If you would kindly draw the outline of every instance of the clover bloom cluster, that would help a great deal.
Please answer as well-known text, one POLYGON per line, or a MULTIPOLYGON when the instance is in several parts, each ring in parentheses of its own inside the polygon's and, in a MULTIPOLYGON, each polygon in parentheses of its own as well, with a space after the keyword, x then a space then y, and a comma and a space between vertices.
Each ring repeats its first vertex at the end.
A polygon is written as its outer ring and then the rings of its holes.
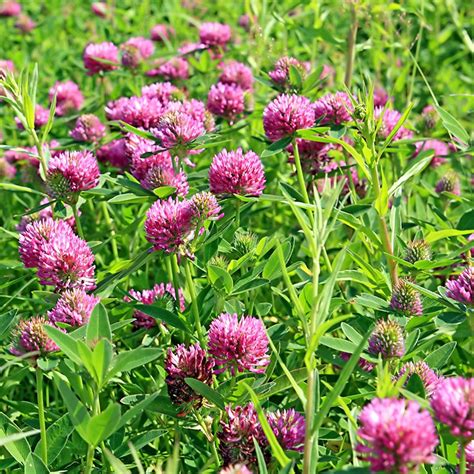
MULTIPOLYGON (((382 138, 387 138, 395 127, 397 123, 401 117, 401 113, 399 111, 391 109, 385 109, 385 111, 383 107, 375 107, 374 112, 374 116, 375 120, 381 119, 381 125, 378 132, 382 138)), ((403 126, 394 134, 393 140, 396 141, 404 139, 408 139, 413 137, 413 132, 405 127, 403 126)))
POLYGON ((219 471, 219 474, 252 474, 252 472, 245 465, 241 464, 235 464, 224 468, 219 471))
POLYGON ((15 177, 17 171, 16 168, 3 157, 0 157, 0 179, 2 178, 6 178, 11 179, 15 177))
POLYGON ((437 419, 442 423, 448 426, 452 435, 469 440, 473 439, 474 435, 474 378, 465 378, 458 376, 446 378, 439 383, 431 399, 431 406, 437 419))
POLYGON ((64 152, 52 157, 48 162, 47 181, 48 191, 51 196, 68 201, 74 200, 77 193, 91 189, 98 185, 100 172, 95 158, 90 151, 73 151, 71 152, 64 152))
POLYGON ((169 40, 171 36, 175 34, 175 32, 173 28, 167 25, 163 24, 156 24, 151 28, 150 32, 150 36, 153 41, 158 42, 162 42, 166 40, 169 40))
POLYGON ((457 195, 461 195, 460 183, 458 175, 452 171, 448 171, 437 183, 435 189, 436 193, 440 194, 444 192, 451 193, 457 195))
MULTIPOLYGON (((171 301, 176 299, 174 287, 171 283, 160 283, 154 285, 152 289, 139 291, 132 289, 129 292, 130 296, 123 297, 126 302, 136 301, 145 305, 151 305, 169 297, 171 301)), ((133 324, 136 329, 144 328, 148 329, 156 326, 156 320, 151 316, 139 310, 134 310, 133 316, 134 320, 133 324)), ((180 311, 185 311, 185 304, 184 295, 181 289, 178 289, 180 311)))
POLYGON ((389 98, 387 91, 383 88, 379 87, 374 90, 373 103, 374 101, 374 107, 384 107, 387 102, 388 102, 389 98))
POLYGON ((275 64, 273 70, 269 71, 268 74, 270 78, 276 85, 285 87, 289 85, 290 79, 290 68, 292 67, 296 68, 296 69, 303 78, 309 73, 310 68, 310 64, 306 62, 299 61, 298 59, 291 57, 286 57, 286 56, 279 59, 275 64))
POLYGON ((30 352, 39 352, 40 355, 44 355, 51 352, 58 351, 59 347, 49 338, 44 329, 44 325, 54 326, 53 323, 40 316, 36 316, 26 320, 21 320, 13 333, 13 342, 10 348, 10 352, 14 355, 20 356, 30 352))
POLYGON ((201 43, 207 46, 214 46, 225 47, 230 40, 232 35, 231 29, 229 25, 213 22, 206 22, 208 23, 203 23, 199 29, 199 38, 201 43))
POLYGON ((245 406, 238 406, 233 409, 228 405, 225 410, 226 414, 226 418, 220 421, 220 426, 221 430, 217 435, 220 441, 219 449, 225 466, 236 463, 242 463, 248 466, 252 466, 256 464, 257 460, 255 451, 254 440, 258 443, 260 447, 265 449, 267 446, 267 441, 262 428, 259 422, 257 414, 253 404, 250 403, 245 406))
POLYGON ((56 82, 54 86, 49 91, 49 100, 51 103, 56 96, 56 107, 55 114, 58 116, 63 116, 73 111, 79 110, 82 106, 84 102, 84 97, 79 87, 75 82, 70 80, 62 82, 56 82))
POLYGON ((306 426, 304 416, 292 409, 287 410, 279 410, 267 414, 267 419, 280 445, 285 450, 292 450, 300 452, 303 452, 306 426))
POLYGON ((215 358, 216 366, 218 366, 217 373, 221 373, 228 369, 234 375, 238 372, 248 371, 256 373, 264 373, 266 366, 270 363, 270 358, 268 354, 268 339, 266 335, 265 328, 261 320, 250 316, 245 316, 240 318, 235 314, 223 313, 211 323, 208 334, 209 340, 209 353, 215 358))
POLYGON ((234 85, 240 88, 245 91, 251 91, 253 87, 254 78, 251 69, 242 63, 237 61, 228 61, 230 62, 223 63, 218 66, 221 71, 218 81, 224 84, 234 85))
POLYGON ((433 451, 438 443, 435 426, 429 412, 423 409, 414 401, 399 400, 391 398, 384 399, 374 399, 368 405, 364 407, 359 417, 360 427, 358 434, 362 442, 356 448, 363 459, 369 462, 372 471, 396 474, 407 474, 415 471, 421 464, 434 462, 433 451))
POLYGON ((208 95, 207 106, 208 110, 215 115, 223 117, 231 121, 235 120, 236 116, 244 112, 245 108, 245 101, 244 92, 238 85, 219 82, 211 87, 208 95))
POLYGON ((80 116, 77 120, 74 129, 70 131, 70 136, 75 140, 79 142, 98 143, 101 139, 105 137, 106 133, 106 128, 105 126, 96 115, 90 114, 86 114, 80 116))
POLYGON ((154 61, 153 68, 146 72, 147 76, 153 77, 157 76, 161 77, 166 80, 184 80, 189 78, 189 64, 187 60, 181 57, 175 57, 168 60, 164 59, 159 59, 154 61))
POLYGON ((439 140, 434 139, 430 140, 422 141, 415 143, 415 151, 413 155, 414 157, 418 156, 421 152, 426 151, 432 151, 434 155, 430 163, 431 167, 437 167, 445 163, 452 150, 449 145, 439 140))
MULTIPOLYGON (((127 41, 120 46, 123 52, 134 50, 138 53, 139 61, 146 59, 153 55, 155 49, 155 45, 151 40, 141 37, 131 37, 127 41)), ((123 64, 123 58, 122 61, 123 64)))
POLYGON ((9 0, 5 0, 0 6, 0 17, 15 17, 20 15, 22 11, 22 9, 21 4, 15 1, 9 0))
POLYGON ((172 100, 173 96, 179 94, 180 90, 175 86, 169 82, 160 82, 147 85, 142 87, 141 92, 142 96, 145 97, 158 99, 162 104, 168 104, 172 100))
MULTIPOLYGON (((297 138, 297 145, 302 167, 305 172, 313 175, 324 171, 324 169, 332 159, 330 153, 335 150, 342 148, 338 145, 321 143, 319 142, 297 138)), ((294 147, 291 143, 287 148, 289 154, 288 163, 294 163, 294 147)))
POLYGON ((189 403, 199 406, 202 402, 202 396, 198 394, 186 383, 185 378, 193 378, 209 386, 212 385, 214 361, 208 357, 205 350, 201 348, 199 344, 195 344, 187 348, 182 343, 173 350, 168 348, 167 356, 165 362, 165 368, 167 375, 165 381, 167 385, 168 393, 172 402, 178 405, 189 403))
POLYGON ((474 271, 472 267, 468 267, 455 279, 453 279, 446 282, 447 296, 459 302, 467 304, 474 304, 474 271))
POLYGON ((291 135, 298 130, 312 127, 315 121, 313 107, 309 99, 303 96, 282 94, 268 104, 263 113, 263 124, 266 135, 271 141, 276 141, 280 139, 291 135))
POLYGON ((431 369, 427 363, 423 361, 414 362, 408 362, 402 366, 397 377, 397 380, 406 374, 406 378, 405 383, 409 381, 411 376, 415 374, 421 379, 425 392, 428 397, 432 396, 442 378, 439 377, 433 369, 431 369))
POLYGON ((88 295, 82 288, 74 288, 72 289, 66 290, 62 293, 60 298, 53 309, 48 312, 48 319, 54 323, 65 323, 71 326, 81 326, 87 323, 96 305, 99 303, 100 299, 92 295, 88 295))
POLYGON ((426 241, 422 240, 415 240, 408 243, 407 248, 405 252, 404 259, 412 264, 418 261, 427 260, 431 260, 431 250, 430 246, 426 241))
POLYGON ((403 330, 401 326, 397 322, 390 320, 385 320, 381 319, 376 322, 375 327, 368 341, 368 352, 375 356, 381 355, 383 359, 398 358, 402 357, 405 352, 405 344, 403 330))
POLYGON ((94 75, 102 72, 114 70, 118 68, 119 61, 118 56, 118 49, 112 42, 105 42, 101 43, 91 43, 86 46, 83 53, 83 57, 84 67, 88 70, 87 75, 94 75))
POLYGON ((252 151, 244 153, 240 147, 234 151, 228 151, 224 149, 215 156, 209 169, 209 180, 211 192, 218 195, 233 194, 256 196, 261 195, 265 187, 265 177, 262 163, 259 156, 252 151))
POLYGON ((393 310, 397 311, 407 316, 420 316, 424 312, 420 295, 411 285, 410 287, 408 280, 400 279, 398 283, 393 288, 390 306, 393 310))
POLYGON ((101 162, 108 162, 115 167, 123 170, 128 168, 130 161, 126 148, 126 140, 122 138, 111 141, 97 149, 96 153, 97 159, 101 162))
POLYGON ((189 191, 189 187, 186 175, 184 172, 175 172, 171 163, 171 159, 163 160, 159 159, 157 160, 153 158, 147 162, 149 165, 144 176, 140 181, 140 184, 146 189, 153 190, 165 186, 170 186, 176 188, 176 194, 183 197, 187 195, 189 191))
POLYGON ((314 112, 314 118, 321 124, 334 124, 338 125, 351 120, 351 113, 353 112, 354 108, 347 94, 343 92, 336 92, 335 94, 330 93, 322 97, 315 102, 313 106, 314 112))
POLYGON ((81 288, 88 291, 95 287, 94 270, 94 257, 86 242, 75 235, 70 226, 63 221, 46 218, 29 224, 19 238, 19 254, 26 268, 38 268, 38 277, 41 284, 54 286, 59 291, 72 288, 81 288))

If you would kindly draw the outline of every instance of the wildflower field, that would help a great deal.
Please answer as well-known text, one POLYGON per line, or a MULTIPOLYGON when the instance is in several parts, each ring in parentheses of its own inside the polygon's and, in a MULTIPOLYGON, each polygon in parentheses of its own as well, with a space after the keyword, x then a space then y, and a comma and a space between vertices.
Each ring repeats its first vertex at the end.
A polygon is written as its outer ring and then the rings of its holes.
POLYGON ((472 136, 473 96, 473 15, 471 2, 451 0, 250 0, 233 2, 210 0, 0 1, 0 473, 312 474, 317 473, 474 473, 474 385, 473 370, 474 232, 472 136))

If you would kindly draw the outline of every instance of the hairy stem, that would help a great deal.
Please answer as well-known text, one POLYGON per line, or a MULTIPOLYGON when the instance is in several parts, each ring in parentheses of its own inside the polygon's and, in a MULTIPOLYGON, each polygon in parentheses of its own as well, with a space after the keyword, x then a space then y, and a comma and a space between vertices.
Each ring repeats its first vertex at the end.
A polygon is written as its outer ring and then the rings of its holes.
POLYGON ((356 44, 356 40, 358 28, 358 22, 356 10, 354 4, 351 4, 351 27, 349 31, 347 40, 346 63, 346 68, 344 82, 347 87, 350 87, 353 72, 356 53, 355 48, 356 44))
POLYGON ((101 204, 102 212, 103 210, 104 219, 106 223, 110 230, 111 236, 111 244, 113 255, 115 260, 119 259, 118 249, 116 239, 116 234, 114 226, 109 213, 107 205, 105 201, 102 201, 101 204))
POLYGON ((43 462, 47 467, 48 463, 47 454, 48 453, 47 442, 46 426, 45 419, 44 402, 43 379, 43 372, 38 366, 36 369, 37 397, 38 409, 39 417, 39 421, 41 436, 41 457, 43 462))
POLYGON ((297 145, 297 140, 295 136, 292 141, 294 159, 296 168, 299 187, 305 203, 309 205, 309 198, 302 168, 301 163, 298 146, 297 145))
POLYGON ((71 205, 72 210, 75 221, 77 232, 80 238, 84 239, 84 234, 80 220, 78 213, 77 205, 74 201, 71 205))
POLYGON ((186 283, 191 299, 191 309, 194 317, 195 323, 195 327, 198 337, 198 339, 202 347, 204 347, 204 340, 202 328, 201 324, 195 289, 190 266, 189 259, 186 258, 184 264, 185 267, 186 283))

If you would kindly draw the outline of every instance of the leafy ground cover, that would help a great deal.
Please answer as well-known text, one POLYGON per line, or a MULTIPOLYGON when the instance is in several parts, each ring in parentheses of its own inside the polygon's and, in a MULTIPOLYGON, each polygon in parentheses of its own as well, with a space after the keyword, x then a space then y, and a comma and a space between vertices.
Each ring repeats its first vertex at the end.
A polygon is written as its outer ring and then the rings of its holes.
POLYGON ((245 1, 82 2, 50 0, 43 2, 4 2, 0 7, 0 193, 0 290, 0 471, 8 473, 90 472, 243 473, 472 473, 474 468, 474 382, 472 375, 473 238, 474 234, 472 143, 472 22, 467 1, 245 1))

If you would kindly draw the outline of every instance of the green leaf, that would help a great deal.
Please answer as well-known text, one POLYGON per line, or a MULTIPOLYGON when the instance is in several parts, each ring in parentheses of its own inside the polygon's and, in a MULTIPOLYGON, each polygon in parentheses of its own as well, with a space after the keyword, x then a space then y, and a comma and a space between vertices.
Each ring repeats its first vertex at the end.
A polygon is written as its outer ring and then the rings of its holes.
POLYGON ((111 341, 112 339, 112 333, 109 320, 108 318, 107 311, 102 303, 98 303, 95 307, 91 314, 88 324, 87 323, 86 339, 88 343, 94 343, 98 341, 103 338, 107 339, 111 341))
POLYGON ((128 423, 136 416, 143 413, 148 405, 158 396, 158 392, 153 393, 153 394, 145 396, 145 398, 136 404, 122 415, 119 425, 116 429, 120 429, 123 425, 124 426, 128 423))
POLYGON ((287 137, 285 137, 277 141, 272 143, 266 150, 265 149, 261 155, 262 159, 263 158, 274 155, 278 153, 284 149, 290 144, 292 140, 291 136, 287 137))
POLYGON ((249 281, 246 281, 242 280, 236 284, 236 285, 232 293, 232 295, 236 295, 244 293, 252 290, 259 287, 267 285, 270 281, 265 279, 259 278, 254 278, 249 281))
POLYGON ((148 196, 137 196, 136 194, 130 193, 125 193, 123 194, 117 195, 108 200, 107 202, 111 204, 123 204, 140 203, 144 203, 150 200, 148 196))
POLYGON ((249 393, 252 401, 254 405, 257 412, 258 417, 263 430, 268 441, 273 455, 280 465, 281 467, 285 467, 291 461, 286 455, 279 443, 269 424, 265 414, 260 404, 259 399, 251 387, 244 382, 243 385, 249 393))
POLYGON ((79 400, 68 385, 63 381, 59 375, 55 373, 54 376, 55 381, 67 408, 68 414, 76 430, 79 434, 87 443, 92 444, 88 436, 87 427, 90 420, 90 416, 86 408, 79 400))
POLYGON ((103 441, 111 436, 116 430, 120 422, 121 412, 120 407, 117 403, 112 403, 103 411, 100 414, 96 415, 90 419, 87 425, 87 434, 90 444, 96 446, 103 441))
POLYGON ((223 397, 215 390, 210 387, 206 384, 196 379, 192 378, 185 378, 185 382, 197 393, 201 395, 208 400, 213 403, 223 411, 225 407, 225 401, 223 397))
POLYGON ((107 376, 108 380, 118 373, 121 372, 126 372, 138 367, 146 364, 158 358, 162 353, 162 349, 152 348, 139 348, 120 353, 113 359, 113 365, 107 376))
POLYGON ((330 336, 322 336, 319 342, 323 345, 331 348, 337 351, 346 352, 352 354, 356 349, 357 345, 352 342, 348 341, 344 339, 337 338, 330 336))
POLYGON ((3 189, 9 191, 18 192, 22 192, 40 195, 41 196, 46 196, 45 194, 41 192, 34 189, 21 186, 10 183, 4 182, 0 182, 0 189, 3 189))
MULTIPOLYGON (((48 427, 46 432, 48 453, 48 463, 52 465, 62 451, 67 445, 70 435, 74 431, 74 427, 68 415, 65 414, 48 427)), ((35 447, 34 453, 39 456, 41 452, 42 443, 41 439, 35 447)))
POLYGON ((176 188, 172 186, 163 186, 153 190, 153 193, 161 199, 163 199, 169 196, 170 196, 176 192, 176 188))
POLYGON ((76 341, 72 337, 56 328, 49 325, 44 325, 44 329, 47 334, 59 347, 64 354, 74 362, 80 365, 83 363, 79 355, 76 341))
POLYGON ((220 267, 213 265, 208 265, 208 274, 209 280, 214 287, 218 290, 224 290, 226 294, 231 294, 233 287, 233 280, 230 274, 224 269, 220 267))
POLYGON ((101 339, 94 349, 93 354, 93 364, 95 371, 97 375, 97 381, 100 387, 106 379, 106 375, 109 369, 112 360, 113 354, 113 348, 111 343, 106 339, 101 339))
POLYGON ((425 388, 423 382, 419 376, 418 374, 414 373, 409 377, 407 384, 406 382, 406 389, 412 393, 422 398, 425 398, 425 388))
POLYGON ((256 453, 259 471, 259 474, 268 474, 268 472, 264 456, 260 447, 260 446, 255 438, 253 438, 253 441, 256 453))
POLYGON ((467 230, 447 229, 437 231, 432 231, 426 235, 424 240, 428 243, 430 243, 450 237, 464 235, 472 233, 474 229, 467 230))
POLYGON ((24 432, 4 414, 0 412, 0 446, 3 446, 17 462, 24 464, 31 450, 27 437, 38 433, 38 430, 24 432))
POLYGON ((185 323, 175 314, 167 310, 156 305, 148 305, 138 304, 134 306, 134 308, 144 313, 149 315, 158 320, 163 321, 171 326, 181 330, 181 331, 189 333, 189 329, 185 323))
POLYGON ((469 142, 469 134, 460 123, 457 119, 444 109, 438 105, 434 106, 440 116, 443 124, 447 131, 453 135, 466 147, 469 142))
POLYGON ((45 465, 40 457, 34 453, 30 453, 27 458, 24 467, 24 474, 46 474, 51 473, 45 465))
POLYGON ((107 449, 105 449, 105 454, 110 464, 113 469, 113 472, 117 474, 131 474, 131 471, 117 458, 107 449))
MULTIPOLYGON (((268 259, 263 269, 262 274, 262 278, 269 280, 273 280, 281 275, 279 255, 278 254, 278 248, 273 251, 271 255, 268 259)), ((287 263, 291 255, 293 246, 291 240, 287 240, 281 244, 281 251, 283 252, 284 258, 285 263, 287 263)))
POLYGON ((447 364, 457 344, 455 341, 447 343, 430 353, 425 359, 425 361, 431 368, 439 370, 440 369, 447 364))
MULTIPOLYGON (((387 137, 378 154, 379 159, 382 156, 385 150, 390 144, 392 142, 393 138, 402 126, 407 119, 408 116, 412 109, 414 104, 410 103, 401 116, 387 137)), ((380 119, 382 122, 383 118, 381 115, 380 119)))
POLYGON ((418 155, 416 159, 411 161, 409 166, 403 173, 401 177, 391 186, 388 192, 389 198, 410 179, 415 176, 418 175, 431 163, 433 155, 433 150, 427 150, 422 152, 418 155))

